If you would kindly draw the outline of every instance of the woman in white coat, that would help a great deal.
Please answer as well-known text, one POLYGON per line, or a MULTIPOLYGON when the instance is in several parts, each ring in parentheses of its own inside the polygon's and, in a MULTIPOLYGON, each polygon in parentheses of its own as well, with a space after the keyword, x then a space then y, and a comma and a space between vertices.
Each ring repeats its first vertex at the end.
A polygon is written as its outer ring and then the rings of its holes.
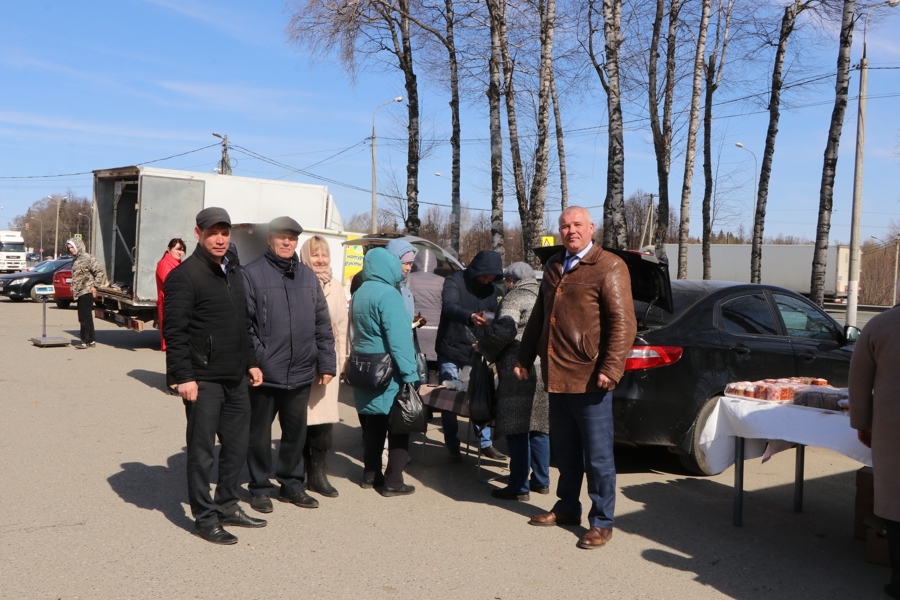
POLYGON ((347 351, 348 319, 348 309, 344 291, 339 279, 333 278, 328 242, 320 236, 312 236, 300 247, 300 261, 315 272, 325 294, 334 335, 338 373, 327 385, 320 385, 314 381, 311 389, 308 410, 306 443, 304 449, 307 489, 327 497, 338 497, 338 492, 328 481, 326 471, 326 455, 332 444, 332 434, 333 424, 339 421, 338 404, 340 377, 347 351))

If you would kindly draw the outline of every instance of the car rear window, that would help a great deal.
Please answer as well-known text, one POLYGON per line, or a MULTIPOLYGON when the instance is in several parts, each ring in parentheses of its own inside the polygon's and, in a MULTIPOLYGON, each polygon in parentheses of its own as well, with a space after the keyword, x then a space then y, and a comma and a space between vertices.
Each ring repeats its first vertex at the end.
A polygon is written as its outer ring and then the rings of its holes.
POLYGON ((668 325, 677 319, 693 305, 709 293, 708 289, 694 288, 683 289, 673 284, 672 289, 674 311, 670 313, 654 305, 647 313, 649 304, 641 301, 634 301, 635 312, 639 327, 654 328, 668 325))

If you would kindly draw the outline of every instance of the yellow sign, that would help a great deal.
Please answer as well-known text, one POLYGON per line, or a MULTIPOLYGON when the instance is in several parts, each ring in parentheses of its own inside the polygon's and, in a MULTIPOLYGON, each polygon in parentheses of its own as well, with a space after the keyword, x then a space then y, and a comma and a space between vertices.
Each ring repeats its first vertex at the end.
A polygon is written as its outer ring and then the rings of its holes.
POLYGON ((544 247, 551 247, 555 245, 554 242, 554 237, 552 236, 542 236, 542 241, 541 246, 544 247))
MULTIPOLYGON (((364 253, 362 246, 357 245, 345 246, 344 267, 344 283, 348 290, 350 282, 355 274, 362 270, 364 253)), ((356 235, 348 235, 346 239, 351 240, 360 238, 362 236, 356 235)))

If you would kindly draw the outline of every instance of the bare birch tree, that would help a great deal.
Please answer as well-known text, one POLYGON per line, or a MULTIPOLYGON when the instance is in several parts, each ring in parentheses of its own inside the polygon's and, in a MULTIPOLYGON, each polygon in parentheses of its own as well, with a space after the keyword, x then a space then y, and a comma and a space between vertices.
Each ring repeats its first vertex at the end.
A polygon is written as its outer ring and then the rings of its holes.
POLYGON ((412 35, 409 16, 410 12, 409 0, 365 0, 361 2, 350 0, 296 0, 287 6, 291 16, 286 30, 291 43, 319 54, 336 51, 349 76, 354 79, 359 55, 372 56, 381 52, 388 52, 393 55, 403 76, 407 100, 407 166, 406 193, 408 205, 406 223, 407 232, 416 235, 419 227, 418 206, 418 174, 420 154, 419 97, 417 77, 414 69, 412 35))
POLYGON ((710 11, 710 0, 701 0, 701 18, 697 37, 689 120, 685 154, 685 164, 681 198, 679 234, 678 269, 677 275, 678 279, 685 279, 687 275, 687 248, 690 224, 690 200, 691 196, 697 132, 699 125, 700 96, 702 85, 705 49, 710 11))
POLYGON ((835 99, 824 156, 824 162, 821 182, 814 254, 811 273, 810 296, 813 302, 822 305, 824 301, 825 274, 835 178, 842 127, 848 103, 850 79, 850 56, 854 23, 855 0, 844 0, 835 86, 835 99))
POLYGON ((714 189, 712 162, 712 132, 713 122, 712 111, 714 94, 721 83, 723 69, 725 65, 728 47, 733 0, 718 0, 715 39, 705 67, 704 132, 703 142, 704 158, 704 175, 705 183, 702 209, 703 229, 702 235, 703 279, 711 279, 710 239, 713 223, 711 206, 714 189))

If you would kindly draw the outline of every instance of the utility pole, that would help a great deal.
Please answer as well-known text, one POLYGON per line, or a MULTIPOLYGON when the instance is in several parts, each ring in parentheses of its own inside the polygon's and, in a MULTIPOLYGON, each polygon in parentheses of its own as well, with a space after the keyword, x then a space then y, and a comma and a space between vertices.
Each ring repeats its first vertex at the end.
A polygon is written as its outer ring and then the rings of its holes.
POLYGON ((54 253, 53 258, 55 259, 59 256, 58 247, 59 217, 60 209, 62 205, 67 201, 67 195, 57 200, 56 229, 54 244, 54 253))
POLYGON ((895 248, 895 259, 893 284, 892 293, 892 302, 891 306, 895 306, 897 303, 897 295, 898 273, 898 267, 900 267, 900 235, 898 235, 896 239, 895 248))
POLYGON ((228 138, 227 134, 223 135, 213 132, 212 135, 218 138, 222 139, 222 157, 220 162, 219 173, 225 175, 232 175, 232 170, 230 164, 230 159, 228 153, 228 138))
POLYGON ((855 166, 854 172, 851 219, 850 255, 848 285, 848 297, 845 320, 845 325, 856 326, 857 316, 861 254, 860 245, 860 231, 862 216, 862 196, 865 126, 867 91, 868 63, 866 52, 866 41, 868 18, 873 10, 886 6, 893 8, 900 5, 900 0, 888 0, 872 7, 866 12, 863 31, 862 53, 858 67, 860 72, 856 141, 855 166))

